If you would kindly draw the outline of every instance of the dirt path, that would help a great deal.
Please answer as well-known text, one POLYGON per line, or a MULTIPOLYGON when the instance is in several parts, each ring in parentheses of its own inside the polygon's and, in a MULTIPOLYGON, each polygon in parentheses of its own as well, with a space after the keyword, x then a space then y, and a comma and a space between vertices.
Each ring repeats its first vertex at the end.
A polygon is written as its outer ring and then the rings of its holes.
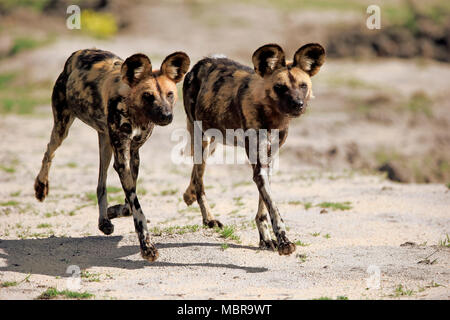
MULTIPOLYGON (((97 229, 97 208, 91 199, 95 193, 97 174, 97 150, 96 133, 80 122, 75 123, 68 138, 57 152, 50 175, 50 195, 43 204, 34 199, 32 186, 50 130, 51 117, 48 111, 43 117, 24 117, 10 116, 0 119, 1 137, 2 163, 10 163, 16 170, 12 173, 0 171, 0 281, 20 282, 15 286, 0 288, 0 299, 35 298, 49 287, 66 288, 66 270, 69 265, 77 265, 91 274, 83 279, 82 290, 92 293, 99 299, 128 298, 216 298, 267 298, 282 299, 332 297, 344 296, 351 299, 368 298, 391 298, 397 294, 401 298, 435 298, 448 299, 450 295, 450 250, 437 245, 449 231, 449 191, 442 185, 407 185, 391 183, 378 176, 366 176, 351 172, 328 172, 301 166, 283 165, 283 156, 273 182, 273 191, 289 229, 290 238, 308 245, 299 247, 294 255, 287 257, 257 249, 258 234, 252 222, 257 206, 257 192, 251 181, 250 169, 244 165, 231 166, 211 165, 206 174, 207 194, 219 219, 227 225, 234 225, 240 241, 224 239, 215 231, 192 227, 184 229, 178 227, 202 223, 198 209, 187 209, 180 196, 189 182, 189 165, 177 166, 170 161, 170 154, 155 151, 173 147, 177 142, 170 142, 171 127, 158 128, 142 150, 142 166, 138 189, 144 209, 152 227, 159 227, 163 231, 153 230, 155 242, 160 251, 160 258, 154 265, 141 260, 131 218, 114 220, 115 234, 103 237, 97 229), (381 288, 366 290, 367 268, 371 265, 377 266, 381 273, 381 288), (351 210, 329 210, 325 214, 315 205, 324 202, 350 202, 351 210), (433 253, 429 261, 437 260, 432 264, 417 263, 433 253), (406 290, 395 292, 399 284, 406 290), (416 245, 400 246, 411 241, 416 245), (30 273, 28 281, 21 281, 30 273)), ((108 186, 120 186, 115 173, 111 168, 108 186)), ((112 193, 112 203, 122 201, 122 192, 112 193)), ((173 127, 182 127, 183 119, 179 112, 173 127)))
MULTIPOLYGON (((296 253, 288 257, 257 249, 258 234, 253 222, 257 206, 257 191, 248 165, 209 165, 205 177, 208 198, 215 214, 225 225, 235 227, 234 239, 224 239, 217 231, 200 228, 201 216, 197 206, 187 208, 181 197, 189 182, 191 166, 171 162, 170 151, 179 142, 169 139, 176 128, 184 128, 185 116, 179 103, 173 124, 165 128, 158 127, 141 151, 141 165, 138 192, 160 254, 159 260, 152 264, 142 260, 131 217, 114 220, 115 233, 105 237, 97 229, 98 214, 95 197, 98 169, 97 133, 79 121, 75 122, 68 137, 57 151, 50 174, 50 195, 43 204, 34 199, 33 185, 50 133, 52 122, 50 107, 45 106, 28 116, 0 115, 0 285, 0 299, 35 298, 50 287, 67 289, 67 267, 76 264, 83 272, 81 290, 94 294, 96 299, 136 298, 199 299, 304 299, 346 297, 350 299, 431 298, 450 299, 450 251, 448 242, 442 243, 450 232, 450 190, 443 184, 396 184, 381 177, 348 170, 349 157, 360 162, 373 158, 372 152, 382 147, 413 154, 436 156, 436 149, 446 162, 449 148, 448 120, 450 67, 446 64, 394 59, 378 59, 373 61, 329 60, 313 80, 316 98, 309 113, 294 122, 281 154, 280 168, 273 177, 273 191, 292 240, 299 241, 296 253), (364 109, 366 102, 387 95, 389 103, 405 104, 413 93, 423 90, 434 102, 432 119, 418 112, 390 110, 382 101, 366 114, 364 109), (367 279, 376 274, 380 270, 380 288, 367 289, 367 279), (325 201, 351 207, 346 210, 321 209, 325 201)), ((148 53, 156 67, 168 53, 181 49, 188 52, 193 62, 210 53, 221 53, 249 64, 252 51, 264 43, 279 42, 290 56, 300 45, 310 41, 321 42, 333 25, 362 19, 360 14, 302 10, 290 12, 252 5, 198 7, 154 3, 128 12, 134 21, 127 31, 108 41, 63 35, 49 46, 22 53, 1 63, 0 73, 13 72, 35 81, 54 81, 70 53, 81 48, 96 47, 114 52, 124 57, 137 52, 148 53)), ((122 202, 124 197, 116 173, 110 168, 108 181, 110 204, 122 202)))

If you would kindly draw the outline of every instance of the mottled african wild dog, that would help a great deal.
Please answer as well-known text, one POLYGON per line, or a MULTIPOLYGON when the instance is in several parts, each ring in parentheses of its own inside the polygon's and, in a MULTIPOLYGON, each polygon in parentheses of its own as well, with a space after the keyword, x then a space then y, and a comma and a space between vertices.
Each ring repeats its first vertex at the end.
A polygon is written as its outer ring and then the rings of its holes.
MULTIPOLYGON (((266 146, 269 158, 275 146, 271 143, 275 128, 279 130, 279 146, 283 144, 287 136, 290 119, 300 116, 304 112, 307 102, 312 96, 310 77, 317 73, 325 60, 325 51, 320 44, 306 44, 296 51, 292 63, 286 63, 284 51, 277 44, 270 44, 261 47, 255 51, 252 58, 255 70, 225 58, 205 58, 199 61, 185 77, 183 88, 184 105, 187 116, 187 128, 191 135, 191 150, 195 149, 196 139, 192 139, 196 121, 201 121, 201 132, 205 133, 207 129, 216 128, 225 136, 227 129, 259 130, 266 129, 267 134, 258 137, 257 146, 266 146)), ((253 165, 253 179, 259 189, 259 205, 255 220, 259 231, 261 248, 278 249, 279 254, 288 255, 295 251, 295 244, 288 240, 284 223, 272 198, 270 188, 271 163, 259 161, 261 155, 258 149, 257 160, 253 165), (271 239, 266 209, 268 210, 276 240, 271 239)), ((205 195, 203 180, 206 159, 202 156, 201 163, 194 164, 190 184, 184 194, 184 200, 188 206, 197 200, 201 210, 204 224, 213 227, 222 225, 211 213, 205 195)), ((202 138, 202 150, 209 148, 210 141, 202 138)), ((245 137, 244 146, 249 157, 249 138, 245 137)), ((236 145, 236 140, 231 143, 236 145)))
POLYGON ((114 227, 110 220, 117 217, 133 215, 135 228, 139 238, 141 253, 144 258, 150 261, 157 259, 159 253, 150 240, 146 220, 136 194, 136 184, 139 168, 139 149, 150 136, 155 124, 163 126, 171 123, 173 116, 173 107, 177 98, 176 83, 182 80, 189 67, 190 59, 184 52, 176 52, 166 57, 162 63, 160 70, 153 71, 150 60, 145 54, 135 54, 124 60, 110 52, 93 49, 78 51, 72 54, 66 62, 63 70, 56 82, 53 90, 52 101, 54 124, 47 150, 44 155, 41 168, 34 185, 36 198, 42 202, 49 192, 48 173, 54 153, 67 135, 70 127, 76 117, 98 131, 100 160, 97 193, 99 209, 99 218, 98 227, 106 235, 113 233, 114 227), (114 155, 114 168, 118 173, 125 195, 125 204, 108 207, 106 187, 107 172, 113 153, 114 155))

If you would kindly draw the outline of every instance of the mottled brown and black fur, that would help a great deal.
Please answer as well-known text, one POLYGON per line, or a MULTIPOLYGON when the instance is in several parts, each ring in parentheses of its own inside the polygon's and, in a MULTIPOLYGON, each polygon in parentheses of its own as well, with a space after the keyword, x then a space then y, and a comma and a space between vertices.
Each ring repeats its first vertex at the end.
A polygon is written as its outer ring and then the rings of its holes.
MULTIPOLYGON (((184 105, 188 120, 187 126, 192 138, 196 121, 201 121, 201 132, 214 128, 220 130, 225 137, 227 129, 266 129, 268 133, 265 138, 258 137, 258 145, 266 145, 269 159, 274 148, 271 132, 279 131, 279 146, 283 144, 287 136, 290 119, 300 116, 304 112, 307 102, 312 96, 311 77, 317 73, 325 60, 325 51, 320 44, 308 44, 297 50, 292 63, 286 63, 285 55, 281 47, 275 44, 268 44, 255 51, 252 58, 254 69, 245 66, 226 58, 205 58, 199 61, 185 77, 183 88, 184 105)), ((259 190, 259 205, 255 220, 260 234, 260 247, 278 249, 279 254, 289 254, 295 251, 295 245, 288 240, 284 223, 270 193, 271 163, 262 163, 258 153, 257 162, 253 164, 253 179, 259 190), (269 230, 267 211, 268 210, 276 240, 272 240, 269 230)), ((211 227, 223 225, 214 219, 206 200, 203 179, 206 158, 200 163, 194 164, 190 184, 184 194, 184 200, 189 205, 196 201, 198 202, 203 216, 203 223, 211 227)), ((202 140, 202 150, 208 149, 210 142, 206 138, 202 140)), ((247 138, 244 145, 249 156, 249 142, 247 138)), ((191 139, 191 149, 194 149, 195 140, 191 139)))
POLYGON ((135 227, 139 239, 142 256, 151 262, 158 258, 158 252, 150 240, 146 220, 136 194, 136 185, 139 169, 139 149, 149 137, 155 125, 167 125, 172 121, 173 115, 172 111, 177 98, 176 83, 182 80, 189 67, 190 62, 188 56, 182 52, 176 52, 166 57, 159 70, 153 71, 150 60, 145 54, 134 54, 124 61, 113 53, 95 49, 75 51, 65 63, 64 69, 55 83, 52 96, 54 123, 49 144, 43 158, 42 166, 34 184, 36 198, 42 202, 49 192, 48 175, 54 153, 67 135, 69 128, 76 117, 98 131, 100 160, 97 196, 99 207, 99 229, 107 235, 113 233, 114 227, 110 220, 117 217, 133 215, 135 227), (125 195, 125 204, 108 207, 106 187, 107 172, 112 156, 114 156, 114 167, 120 178, 125 195))

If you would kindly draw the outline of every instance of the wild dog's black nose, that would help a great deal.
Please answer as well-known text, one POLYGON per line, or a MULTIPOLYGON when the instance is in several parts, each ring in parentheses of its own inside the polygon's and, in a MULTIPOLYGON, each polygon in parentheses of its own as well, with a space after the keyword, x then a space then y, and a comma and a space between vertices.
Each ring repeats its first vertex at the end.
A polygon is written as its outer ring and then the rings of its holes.
POLYGON ((301 111, 302 107, 303 109, 304 103, 303 99, 295 99, 293 102, 295 109, 300 109, 301 111))

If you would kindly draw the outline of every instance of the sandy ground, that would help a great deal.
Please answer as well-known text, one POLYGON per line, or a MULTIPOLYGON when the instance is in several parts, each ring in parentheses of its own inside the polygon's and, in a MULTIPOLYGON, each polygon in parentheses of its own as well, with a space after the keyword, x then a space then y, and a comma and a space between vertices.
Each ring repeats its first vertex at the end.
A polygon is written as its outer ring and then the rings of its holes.
MULTIPOLYGON (((48 138, 51 117, 25 117, 9 116, 0 120, 1 136, 0 148, 16 160, 17 172, 10 174, 0 173, 0 199, 18 202, 0 207, 0 280, 20 282, 30 273, 29 281, 16 286, 0 289, 0 299, 35 298, 48 287, 66 288, 68 265, 76 265, 94 275, 98 282, 83 278, 82 290, 92 293, 99 299, 122 298, 214 298, 259 298, 290 299, 346 296, 351 299, 391 298, 399 284, 413 291, 413 295, 401 298, 433 298, 448 299, 450 295, 450 249, 437 245, 449 231, 449 192, 444 185, 395 184, 380 176, 362 175, 352 171, 330 172, 306 167, 288 165, 281 156, 279 169, 273 177, 273 191, 289 229, 290 238, 307 244, 288 257, 257 249, 258 234, 252 222, 257 206, 257 191, 251 180, 250 168, 245 165, 210 165, 206 174, 207 194, 217 216, 224 224, 236 226, 240 242, 222 239, 216 232, 204 229, 180 234, 168 231, 166 227, 201 224, 199 209, 187 209, 180 196, 189 182, 190 166, 172 164, 169 153, 155 151, 174 147, 178 141, 169 141, 173 129, 182 127, 182 115, 180 111, 172 127, 157 128, 141 153, 142 164, 138 189, 143 207, 151 225, 167 231, 156 232, 153 238, 160 251, 160 259, 154 264, 141 260, 132 222, 129 218, 115 219, 115 234, 103 237, 97 229, 97 207, 88 197, 95 192, 97 175, 97 151, 96 132, 79 121, 74 124, 67 139, 57 152, 50 175, 50 195, 43 204, 33 198, 33 178, 38 170, 43 150, 48 138), (324 213, 315 205, 324 201, 351 202, 352 209, 345 211, 328 210, 324 213), (367 268, 372 265, 380 269, 381 289, 367 289, 367 268), (417 263, 431 254, 430 261, 437 259, 433 264, 417 263), (311 203, 313 207, 307 210, 298 201, 311 203), (411 241, 416 245, 400 246, 411 241), (433 283, 444 286, 431 287, 433 283), (224 250, 223 243, 230 246, 224 250)), ((110 169, 109 186, 120 186, 114 170, 110 169)), ((115 193, 113 202, 121 201, 122 193, 115 193)))
MULTIPOLYGON (((105 237, 97 229, 97 207, 94 201, 98 170, 97 132, 78 121, 74 122, 68 137, 57 151, 50 174, 50 194, 43 204, 34 199, 33 183, 49 138, 52 122, 50 107, 44 106, 30 116, 2 115, 0 119, 0 164, 15 171, 0 170, 0 283, 17 281, 15 286, 0 287, 0 299, 33 299, 50 287, 67 289, 68 267, 76 264, 84 273, 81 290, 94 294, 96 299, 227 299, 312 299, 321 297, 359 299, 450 299, 450 248, 438 245, 450 231, 450 192, 444 184, 401 184, 390 182, 382 176, 347 169, 335 164, 346 162, 327 156, 329 149, 336 149, 339 158, 355 154, 353 143, 357 142, 359 155, 384 145, 426 153, 432 141, 443 141, 437 148, 448 148, 448 90, 450 67, 443 64, 386 59, 371 61, 329 61, 313 81, 316 98, 307 114, 293 122, 287 142, 281 153, 279 169, 273 177, 274 198, 288 227, 290 239, 303 243, 292 256, 287 257, 257 249, 258 235, 253 222, 257 206, 257 188, 253 185, 251 170, 247 165, 209 165, 206 172, 207 195, 217 218, 227 225, 235 226, 240 241, 224 239, 214 230, 180 227, 202 224, 197 204, 188 209, 181 198, 189 182, 191 167, 187 164, 173 164, 169 153, 179 141, 170 141, 174 129, 184 128, 185 116, 180 103, 177 108, 174 123, 167 127, 158 127, 141 150, 141 167, 138 188, 141 203, 152 228, 157 227, 163 231, 152 230, 154 241, 160 252, 160 258, 153 264, 142 261, 131 217, 114 220, 115 233, 105 237), (403 97, 423 89, 438 102, 434 114, 442 120, 440 128, 433 123, 412 127, 404 117, 391 122, 362 120, 347 108, 348 99, 355 95, 365 97, 381 92, 403 97), (320 202, 350 202, 351 210, 321 212, 320 202), (363 88, 345 88, 331 84, 343 78, 362 80, 363 88), (374 275, 367 269, 380 271, 380 288, 368 288, 367 279, 374 275)), ((317 12, 279 13, 263 7, 228 10, 226 22, 208 14, 216 7, 205 12, 191 11, 168 5, 155 5, 151 8, 138 8, 135 13, 145 16, 152 14, 155 19, 139 19, 127 32, 110 41, 100 41, 87 38, 62 38, 47 47, 20 55, 0 65, 0 71, 26 70, 26 76, 36 80, 54 80, 68 55, 75 50, 94 46, 113 51, 123 57, 138 51, 149 53, 156 67, 167 53, 184 48, 194 61, 209 53, 221 52, 248 63, 251 53, 262 43, 279 42, 292 54, 296 44, 319 40, 324 26, 315 29, 317 19, 325 14, 330 25, 360 18, 354 15, 317 12), (300 28, 299 21, 303 21, 307 35, 284 32, 300 28), (164 20, 177 16, 177 22, 163 28, 164 20), (179 38, 180 25, 184 26, 185 37, 179 38)), ((123 202, 123 191, 112 190, 110 204, 123 202)), ((116 174, 110 167, 108 186, 120 187, 116 174)))

